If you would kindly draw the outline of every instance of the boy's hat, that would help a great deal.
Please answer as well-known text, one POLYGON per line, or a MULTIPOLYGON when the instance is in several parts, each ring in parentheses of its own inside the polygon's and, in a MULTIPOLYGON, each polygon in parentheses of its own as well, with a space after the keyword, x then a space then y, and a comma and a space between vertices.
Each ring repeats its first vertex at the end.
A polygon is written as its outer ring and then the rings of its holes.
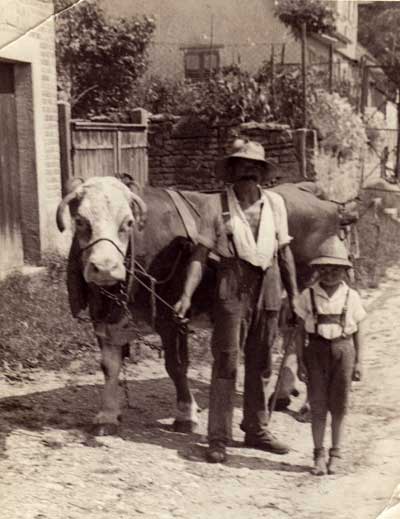
POLYGON ((344 243, 339 237, 335 235, 330 237, 323 242, 320 246, 318 250, 318 256, 309 262, 310 265, 331 265, 348 267, 352 267, 352 264, 349 260, 349 256, 346 247, 344 243))
POLYGON ((246 141, 242 139, 236 139, 233 144, 233 150, 231 154, 217 161, 215 171, 218 178, 229 182, 229 166, 232 161, 239 159, 244 159, 254 161, 263 166, 265 173, 269 178, 272 174, 275 176, 279 176, 279 171, 276 163, 265 158, 265 151, 262 145, 255 141, 246 141))

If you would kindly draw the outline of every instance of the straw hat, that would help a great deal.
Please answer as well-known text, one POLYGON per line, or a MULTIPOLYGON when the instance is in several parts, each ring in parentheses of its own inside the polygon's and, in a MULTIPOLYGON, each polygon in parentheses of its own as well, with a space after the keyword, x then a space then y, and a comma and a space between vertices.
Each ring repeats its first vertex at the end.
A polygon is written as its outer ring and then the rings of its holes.
POLYGON ((330 265, 337 266, 352 267, 352 264, 349 260, 349 256, 346 247, 344 243, 339 237, 335 235, 330 237, 324 241, 321 245, 318 250, 318 257, 315 258, 308 264, 313 265, 330 265))
POLYGON ((263 166, 265 173, 269 177, 273 174, 279 177, 279 171, 277 165, 272 161, 265 158, 265 151, 263 147, 260 143, 253 141, 246 141, 242 139, 236 139, 233 144, 233 152, 229 155, 217 161, 216 166, 216 173, 217 177, 225 181, 229 180, 230 166, 229 168, 231 162, 238 159, 244 159, 254 161, 263 166))

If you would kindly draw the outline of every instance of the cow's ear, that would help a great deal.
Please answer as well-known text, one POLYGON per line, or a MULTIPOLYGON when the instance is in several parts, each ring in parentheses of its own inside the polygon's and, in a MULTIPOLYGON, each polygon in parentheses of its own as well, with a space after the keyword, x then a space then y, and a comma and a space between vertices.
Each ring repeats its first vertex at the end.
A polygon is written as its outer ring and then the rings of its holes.
POLYGON ((139 196, 143 195, 142 194, 142 188, 138 182, 134 179, 132 175, 125 173, 120 174, 116 175, 116 179, 117 178, 134 193, 139 196))
POLYGON ((66 194, 68 194, 76 190, 80 185, 84 183, 84 179, 80 177, 75 177, 73 178, 68 180, 66 184, 65 189, 66 194))

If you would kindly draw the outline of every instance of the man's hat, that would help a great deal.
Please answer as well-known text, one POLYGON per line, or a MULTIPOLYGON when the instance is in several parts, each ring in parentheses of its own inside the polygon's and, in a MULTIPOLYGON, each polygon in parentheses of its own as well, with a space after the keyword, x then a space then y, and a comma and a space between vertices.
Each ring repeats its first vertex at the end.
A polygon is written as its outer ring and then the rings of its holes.
POLYGON ((335 235, 330 237, 324 241, 321 245, 318 250, 318 256, 309 262, 310 265, 330 265, 337 266, 352 267, 352 264, 349 260, 349 256, 346 247, 344 243, 339 237, 335 235))
POLYGON ((260 143, 253 141, 246 141, 242 139, 236 139, 233 144, 233 152, 229 155, 217 161, 216 166, 216 174, 218 178, 226 181, 229 173, 229 166, 232 161, 238 159, 244 159, 254 161, 263 166, 265 173, 269 177, 273 174, 279 177, 279 172, 277 164, 272 161, 265 158, 265 152, 263 147, 260 143))

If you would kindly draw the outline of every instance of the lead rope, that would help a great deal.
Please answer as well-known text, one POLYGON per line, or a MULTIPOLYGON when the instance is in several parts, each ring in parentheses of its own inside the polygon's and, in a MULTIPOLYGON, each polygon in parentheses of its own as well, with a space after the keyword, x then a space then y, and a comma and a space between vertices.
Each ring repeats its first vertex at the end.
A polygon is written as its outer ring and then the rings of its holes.
POLYGON ((133 231, 130 236, 130 263, 129 278, 127 288, 127 299, 129 300, 133 300, 132 295, 132 291, 133 283, 135 276, 135 257, 134 242, 133 231))

